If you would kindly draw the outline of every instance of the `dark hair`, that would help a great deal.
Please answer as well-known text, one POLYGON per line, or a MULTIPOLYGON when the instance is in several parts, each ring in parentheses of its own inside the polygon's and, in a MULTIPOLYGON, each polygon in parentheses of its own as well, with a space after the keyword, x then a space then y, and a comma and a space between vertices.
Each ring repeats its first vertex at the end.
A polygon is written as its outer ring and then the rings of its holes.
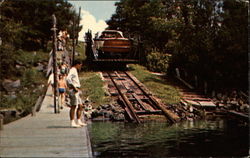
POLYGON ((75 60, 72 66, 74 66, 78 64, 82 64, 82 61, 78 59, 76 60, 75 60))

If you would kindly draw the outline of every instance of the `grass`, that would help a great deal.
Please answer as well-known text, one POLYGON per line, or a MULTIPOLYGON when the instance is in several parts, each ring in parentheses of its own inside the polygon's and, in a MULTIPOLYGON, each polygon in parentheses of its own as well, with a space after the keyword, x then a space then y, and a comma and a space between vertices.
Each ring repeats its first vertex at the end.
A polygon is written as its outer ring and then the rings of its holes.
POLYGON ((45 75, 43 72, 39 72, 36 68, 33 67, 36 63, 44 61, 48 61, 49 56, 49 52, 38 51, 37 50, 35 54, 34 51, 27 51, 19 50, 16 52, 16 60, 22 63, 25 67, 26 68, 16 69, 12 76, 5 76, 3 77, 8 78, 14 80, 20 79, 21 81, 21 85, 19 89, 17 90, 13 96, 15 95, 17 97, 12 97, 9 95, 5 94, 5 91, 0 91, 0 96, 1 100, 0 105, 0 110, 3 109, 16 109, 22 111, 31 112, 32 107, 34 106, 38 98, 42 93, 43 89, 41 86, 42 84, 46 85, 46 80, 45 75))
POLYGON ((172 104, 179 103, 180 101, 180 95, 178 90, 174 87, 170 85, 166 78, 165 79, 161 77, 151 73, 144 67, 143 66, 131 64, 129 66, 132 74, 141 82, 156 96, 160 99, 161 99, 163 103, 168 104, 172 104))
POLYGON ((27 51, 19 50, 15 53, 17 53, 17 59, 15 59, 23 63, 24 64, 32 64, 44 61, 48 61, 49 57, 49 52, 43 52, 42 50, 36 51, 27 51))
POLYGON ((96 72, 83 72, 79 73, 79 76, 81 84, 81 88, 83 92, 83 96, 85 100, 88 96, 89 98, 93 104, 92 105, 93 107, 97 107, 102 104, 106 104, 110 102, 111 98, 107 96, 105 96, 105 91, 103 87, 104 85, 104 81, 102 81, 100 75, 96 72))
POLYGON ((14 98, 9 97, 11 96, 6 96, 1 94, 1 103, 0 110, 3 109, 16 109, 21 111, 25 111, 29 113, 31 112, 32 108, 35 104, 38 98, 42 91, 42 89, 40 89, 36 91, 29 89, 23 89, 18 92, 20 93, 14 94, 18 97, 14 98))

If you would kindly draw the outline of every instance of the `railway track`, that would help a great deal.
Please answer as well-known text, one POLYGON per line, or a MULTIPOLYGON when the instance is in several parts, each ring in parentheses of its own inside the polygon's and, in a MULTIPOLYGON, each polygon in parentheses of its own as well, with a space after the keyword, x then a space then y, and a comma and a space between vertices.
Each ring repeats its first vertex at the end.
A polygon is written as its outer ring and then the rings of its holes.
POLYGON ((172 123, 178 122, 181 119, 176 114, 165 108, 164 107, 157 99, 153 97, 149 90, 141 83, 131 74, 129 72, 123 71, 106 71, 101 73, 104 78, 108 83, 108 85, 109 91, 112 96, 116 96, 118 99, 119 103, 121 103, 126 112, 129 119, 129 120, 135 122, 140 123, 142 122, 141 117, 144 115, 157 115, 155 114, 165 115, 168 120, 172 123))

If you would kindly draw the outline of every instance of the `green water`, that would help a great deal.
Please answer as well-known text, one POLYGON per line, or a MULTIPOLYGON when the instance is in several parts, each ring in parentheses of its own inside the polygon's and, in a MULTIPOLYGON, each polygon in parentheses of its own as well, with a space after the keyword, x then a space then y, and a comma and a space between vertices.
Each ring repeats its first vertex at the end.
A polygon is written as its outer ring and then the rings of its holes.
POLYGON ((155 122, 150 122, 139 125, 131 123, 94 122, 89 127, 93 152, 95 157, 154 157, 159 158, 159 157, 182 156, 184 157, 189 156, 224 156, 228 157, 235 156, 247 156, 249 149, 249 134, 248 125, 233 121, 216 119, 218 120, 208 121, 203 120, 192 122, 184 122, 177 124, 171 126, 165 123, 155 122))

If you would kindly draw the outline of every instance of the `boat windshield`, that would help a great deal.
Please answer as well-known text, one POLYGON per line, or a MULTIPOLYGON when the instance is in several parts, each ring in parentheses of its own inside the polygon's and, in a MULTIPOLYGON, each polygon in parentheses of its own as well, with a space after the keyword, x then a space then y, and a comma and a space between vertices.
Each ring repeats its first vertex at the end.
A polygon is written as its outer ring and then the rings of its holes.
POLYGON ((122 38, 122 35, 117 32, 103 32, 101 36, 99 37, 102 38, 122 38))

